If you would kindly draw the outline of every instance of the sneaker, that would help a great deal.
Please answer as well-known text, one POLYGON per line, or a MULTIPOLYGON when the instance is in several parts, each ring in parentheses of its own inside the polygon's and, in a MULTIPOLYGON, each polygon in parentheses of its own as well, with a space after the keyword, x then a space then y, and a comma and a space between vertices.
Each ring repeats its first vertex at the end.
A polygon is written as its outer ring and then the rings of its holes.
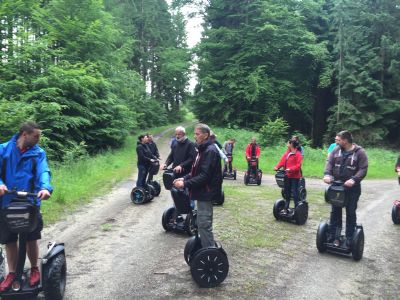
POLYGON ((335 239, 333 243, 334 246, 339 247, 340 245, 340 240, 339 239, 335 239))
POLYGON ((176 219, 176 223, 181 223, 185 220, 184 219, 180 214, 176 219))
POLYGON ((280 212, 280 214, 285 215, 288 213, 287 209, 282 209, 280 212))
POLYGON ((39 268, 37 267, 33 267, 32 269, 31 267, 29 283, 31 287, 38 285, 40 281, 40 275, 39 268))
POLYGON ((11 288, 13 282, 16 276, 16 274, 14 273, 9 273, 3 281, 1 282, 0 287, 0 292, 4 292, 11 288))

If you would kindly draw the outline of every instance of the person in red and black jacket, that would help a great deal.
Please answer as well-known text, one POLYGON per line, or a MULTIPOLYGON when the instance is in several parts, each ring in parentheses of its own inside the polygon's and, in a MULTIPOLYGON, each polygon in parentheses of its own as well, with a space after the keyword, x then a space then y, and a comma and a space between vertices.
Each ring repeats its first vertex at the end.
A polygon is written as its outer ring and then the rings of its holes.
POLYGON ((251 171, 251 166, 250 162, 252 158, 255 158, 257 161, 257 170, 258 168, 258 162, 260 155, 260 147, 256 142, 256 138, 254 137, 252 138, 251 139, 251 143, 249 143, 246 147, 245 153, 246 155, 246 159, 248 163, 248 171, 249 175, 251 171))
POLYGON ((282 213, 286 213, 290 203, 290 196, 293 195, 294 202, 296 208, 299 202, 299 192, 298 194, 299 186, 299 181, 302 176, 301 169, 302 159, 302 155, 300 150, 298 150, 299 143, 294 139, 290 139, 287 143, 287 151, 283 155, 280 160, 274 168, 275 171, 283 167, 286 173, 285 183, 284 188, 286 204, 285 209, 282 213))
POLYGON ((198 148, 198 154, 192 166, 190 173, 185 176, 174 181, 174 186, 179 189, 185 188, 189 189, 191 199, 197 199, 197 219, 198 231, 202 246, 203 247, 215 246, 214 236, 212 231, 213 213, 213 200, 221 195, 222 183, 222 177, 221 160, 219 152, 213 143, 210 139, 210 128, 205 124, 197 124, 195 127, 195 137, 198 148))

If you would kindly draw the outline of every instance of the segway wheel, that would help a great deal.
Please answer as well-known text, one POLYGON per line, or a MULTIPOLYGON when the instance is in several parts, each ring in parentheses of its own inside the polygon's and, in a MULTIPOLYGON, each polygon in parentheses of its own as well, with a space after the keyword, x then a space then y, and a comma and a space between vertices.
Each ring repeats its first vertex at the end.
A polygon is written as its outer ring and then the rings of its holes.
POLYGON ((328 231, 329 229, 329 225, 325 222, 321 222, 323 223, 320 223, 317 231, 316 242, 316 246, 319 252, 322 253, 326 251, 326 246, 325 244, 327 240, 328 231))
POLYGON ((326 187, 325 190, 324 194, 324 198, 326 203, 329 203, 328 192, 329 187, 326 187))
POLYGON ((152 181, 151 184, 153 186, 154 190, 154 196, 156 196, 156 197, 160 195, 161 191, 161 187, 160 183, 156 181, 152 181))
POLYGON ((213 203, 215 205, 220 205, 222 206, 225 200, 225 197, 224 192, 222 189, 220 196, 216 199, 215 200, 213 203))
POLYGON ((228 274, 229 270, 229 264, 227 256, 225 252, 222 248, 211 247, 207 248, 204 248, 195 253, 194 257, 190 263, 190 268, 192 276, 195 282, 201 287, 211 288, 217 286, 225 280, 228 274))
POLYGON ((391 217, 392 215, 392 220, 394 224, 400 224, 400 208, 395 205, 393 205, 392 210, 391 217))
POLYGON ((279 199, 274 203, 273 210, 273 214, 276 220, 280 220, 280 213, 285 207, 286 202, 285 201, 284 199, 279 199))
POLYGON ((197 232, 197 223, 196 225, 197 219, 197 214, 192 212, 191 212, 187 214, 185 221, 185 227, 186 231, 189 236, 194 236, 197 232))
POLYGON ((305 201, 307 197, 307 192, 305 188, 301 187, 299 189, 299 197, 301 201, 305 201))
POLYGON ((359 261, 362 258, 364 249, 364 235, 362 227, 358 227, 357 225, 357 227, 354 234, 352 242, 352 256, 355 261, 359 261))
POLYGON ((187 242, 184 249, 184 256, 185 262, 189 265, 190 262, 196 252, 202 248, 200 238, 197 236, 192 236, 187 242))
POLYGON ((131 201, 135 204, 142 204, 146 202, 146 192, 145 190, 141 188, 136 187, 132 189, 130 197, 131 197, 131 201))
POLYGON ((257 174, 258 175, 257 178, 257 185, 261 185, 262 179, 262 172, 259 170, 257 174))
POLYGON ((235 169, 233 172, 233 179, 236 180, 237 176, 237 172, 235 169))
POLYGON ((146 189, 147 193, 145 202, 149 202, 154 199, 155 193, 156 193, 155 189, 152 184, 147 184, 146 189))
POLYGON ((43 288, 45 299, 50 300, 59 300, 63 299, 65 291, 66 283, 66 272, 67 270, 66 261, 64 253, 60 253, 50 261, 48 266, 44 267, 43 282, 43 288))
POLYGON ((176 208, 174 207, 169 207, 169 208, 165 210, 162 216, 162 225, 165 231, 171 231, 173 228, 171 221, 173 221, 174 215, 176 215, 176 208))
POLYGON ((246 172, 244 175, 244 184, 247 185, 249 184, 249 176, 246 172))
POLYGON ((304 225, 306 222, 308 218, 308 203, 306 202, 300 202, 296 208, 295 207, 295 212, 294 217, 297 225, 304 225))

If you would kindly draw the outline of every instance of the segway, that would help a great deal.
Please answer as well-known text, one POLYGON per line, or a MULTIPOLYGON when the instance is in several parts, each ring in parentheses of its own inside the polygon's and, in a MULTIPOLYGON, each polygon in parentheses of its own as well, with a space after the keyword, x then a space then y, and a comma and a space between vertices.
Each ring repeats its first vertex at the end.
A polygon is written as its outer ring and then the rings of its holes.
MULTIPOLYGON (((233 169, 233 170, 227 166, 225 166, 223 174, 223 179, 231 179, 236 180, 237 174, 237 173, 236 169, 233 169)), ((228 164, 231 164, 232 162, 232 154, 228 154, 226 155, 228 159, 228 164)))
POLYGON ((398 224, 400 224, 400 200, 395 200, 393 203, 392 211, 391 214, 393 223, 397 225, 398 224))
POLYGON ((171 192, 172 197, 174 202, 174 206, 167 208, 164 212, 162 216, 162 225, 165 231, 171 231, 186 232, 189 236, 193 236, 197 232, 196 221, 196 210, 191 206, 191 202, 187 191, 179 189, 172 187, 171 192))
POLYGON ((187 242, 184 249, 184 258, 186 262, 190 267, 191 275, 195 282, 201 287, 211 288, 220 285, 226 278, 229 271, 229 263, 227 255, 221 245, 216 243, 216 245, 212 247, 202 247, 199 235, 196 232, 196 235, 190 238, 187 242))
POLYGON ((160 195, 161 190, 161 186, 159 182, 155 180, 153 180, 153 176, 157 175, 159 171, 160 166, 158 160, 153 161, 155 162, 151 162, 149 169, 149 173, 148 177, 147 184, 152 186, 154 189, 154 196, 156 197, 160 195))
MULTIPOLYGON (((329 237, 330 229, 330 223, 325 221, 320 223, 317 231, 316 240, 316 247, 320 253, 327 251, 338 254, 347 256, 351 256, 357 261, 361 259, 363 255, 364 245, 364 234, 362 225, 357 224, 354 233, 352 240, 348 241, 345 236, 341 234, 341 228, 338 228, 334 237, 329 237)), ((337 207, 345 207, 347 200, 345 196, 345 187, 343 186, 343 182, 338 181, 334 181, 332 185, 330 185, 325 194, 328 202, 337 207)))
POLYGON ((261 184, 262 176, 262 170, 258 168, 258 159, 254 157, 252 157, 250 161, 250 172, 248 169, 244 175, 244 181, 245 185, 259 185, 261 184))
POLYGON ((286 195, 284 189, 285 185, 285 181, 288 179, 286 175, 285 171, 280 169, 276 172, 275 176, 276 182, 281 189, 283 199, 279 199, 274 203, 273 210, 273 214, 276 220, 281 220, 294 223, 301 225, 305 224, 308 218, 308 202, 306 201, 306 197, 305 182, 304 178, 300 179, 299 184, 299 202, 296 208, 290 208, 286 211, 284 210, 286 206, 286 201, 291 199, 286 199, 287 197, 291 197, 291 191, 289 195, 286 195))
MULTIPOLYGON (((34 231, 38 224, 38 208, 29 201, 30 198, 36 199, 37 195, 32 193, 13 191, 5 191, 16 196, 4 210, 1 215, 5 224, 12 233, 18 234, 18 242, 19 246, 16 271, 16 276, 10 289, 0 294, 1 299, 14 297, 18 298, 25 297, 36 297, 39 293, 44 292, 45 299, 52 300, 59 300, 63 299, 66 285, 66 261, 64 244, 55 242, 49 243, 47 252, 40 261, 41 278, 40 283, 36 286, 30 288, 29 281, 28 270, 24 268, 26 257, 26 241, 28 233, 34 231)), ((5 277, 3 272, 0 277, 5 277)))

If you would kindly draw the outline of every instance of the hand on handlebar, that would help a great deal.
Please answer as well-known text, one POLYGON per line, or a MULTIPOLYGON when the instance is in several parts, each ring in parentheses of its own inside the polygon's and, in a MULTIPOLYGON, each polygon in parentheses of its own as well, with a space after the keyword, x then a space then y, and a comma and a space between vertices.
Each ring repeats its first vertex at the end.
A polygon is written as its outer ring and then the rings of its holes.
POLYGON ((6 185, 0 185, 0 196, 2 196, 6 193, 4 192, 8 190, 6 185))
POLYGON ((181 173, 183 170, 182 166, 178 165, 179 166, 177 166, 172 170, 176 173, 181 173))
POLYGON ((346 187, 350 187, 349 188, 353 186, 355 183, 356 182, 352 179, 348 179, 350 180, 345 181, 343 185, 346 187))
POLYGON ((327 175, 325 175, 323 179, 324 182, 328 184, 332 183, 332 181, 333 181, 331 176, 327 175))
POLYGON ((184 182, 183 178, 178 178, 179 179, 175 179, 173 182, 173 186, 179 189, 185 188, 184 187, 184 182))
POLYGON ((40 191, 39 192, 37 196, 42 200, 46 200, 49 199, 51 195, 49 191, 45 189, 44 189, 40 191))

